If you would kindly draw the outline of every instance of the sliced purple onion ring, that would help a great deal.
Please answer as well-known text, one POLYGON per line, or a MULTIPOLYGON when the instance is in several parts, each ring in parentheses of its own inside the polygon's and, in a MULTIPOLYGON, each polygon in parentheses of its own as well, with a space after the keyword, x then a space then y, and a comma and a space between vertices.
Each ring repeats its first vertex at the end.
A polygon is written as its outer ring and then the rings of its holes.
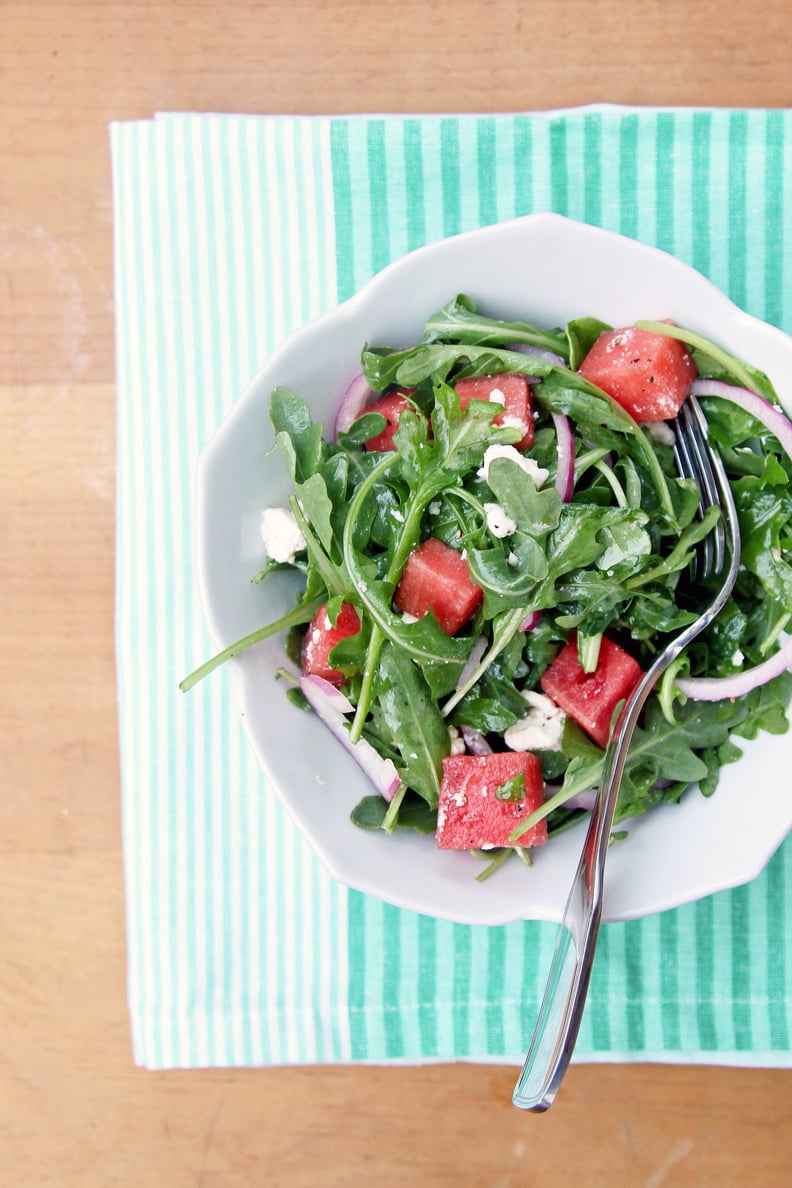
POLYGON ((471 727, 461 725, 459 729, 468 753, 472 755, 480 756, 492 753, 492 748, 483 733, 471 727))
POLYGON ((558 459, 555 486, 564 502, 569 502, 572 498, 574 483, 574 441, 569 419, 563 414, 551 413, 557 435, 558 451, 558 459))
MULTIPOLYGON (((675 682, 680 691, 693 700, 712 701, 737 698, 768 682, 792 666, 792 637, 789 637, 772 657, 748 670, 733 676, 718 678, 695 677, 677 678, 675 682)), ((697 397, 713 396, 728 400, 755 417, 776 437, 788 456, 792 459, 792 424, 782 412, 763 398, 747 389, 711 379, 696 379, 691 386, 691 393, 697 397)))
POLYGON ((763 423, 767 429, 775 435, 786 452, 792 459, 792 423, 782 411, 757 394, 745 388, 710 379, 696 379, 691 386, 691 394, 698 396, 710 396, 723 398, 737 405, 763 423))
MULTIPOLYGON (((561 807, 572 809, 587 811, 592 811, 597 801, 598 792, 596 788, 589 788, 576 793, 571 794, 563 803, 561 807)), ((550 800, 559 793, 560 789, 557 785, 546 785, 545 792, 545 800, 550 800)))
POLYGON ((336 415, 334 426, 334 438, 337 442, 339 434, 347 431, 356 420, 365 412, 368 402, 375 394, 368 384, 364 375, 360 373, 350 382, 341 399, 336 415))
POLYGON ((472 645, 470 653, 460 673, 455 689, 456 692, 465 685, 470 675, 477 667, 487 648, 487 639, 483 634, 476 638, 472 645))
POLYGON ((553 352, 533 347, 531 345, 522 343, 510 343, 505 349, 515 352, 520 353, 537 360, 566 367, 567 365, 564 359, 559 355, 553 352))
POLYGON ((529 613, 521 622, 519 628, 520 631, 527 632, 533 630, 538 624, 541 618, 541 611, 536 610, 529 613))
POLYGON ((369 778, 386 801, 390 803, 400 786, 401 782, 394 764, 390 759, 383 759, 369 742, 363 738, 353 743, 349 735, 344 715, 354 709, 344 694, 323 678, 313 674, 299 678, 300 689, 322 722, 341 743, 369 778))
POLYGON ((789 636, 777 653, 763 662, 741 673, 729 677, 711 678, 678 677, 675 682, 680 691, 693 700, 706 701, 716 701, 741 697, 778 676, 792 665, 792 636, 789 636))

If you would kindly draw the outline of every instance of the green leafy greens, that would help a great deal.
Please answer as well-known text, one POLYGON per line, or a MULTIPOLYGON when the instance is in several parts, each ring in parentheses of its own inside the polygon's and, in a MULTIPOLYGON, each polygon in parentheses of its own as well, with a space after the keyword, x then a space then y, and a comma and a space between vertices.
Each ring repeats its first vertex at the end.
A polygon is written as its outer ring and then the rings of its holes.
MULTIPOLYGON (((392 801, 367 795, 351 816, 362 829, 434 831, 443 766, 462 728, 474 730, 496 750, 506 749, 505 732, 526 714, 525 691, 537 691, 542 674, 574 630, 582 665, 594 671, 603 635, 623 643, 644 669, 670 636, 695 617, 698 593, 687 579, 697 543, 711 530, 715 509, 699 519, 697 484, 677 476, 671 444, 636 423, 622 405, 579 375, 579 364, 607 325, 588 316, 553 329, 486 317, 461 293, 428 319, 421 341, 407 348, 363 347, 361 369, 374 392, 411 391, 388 452, 367 451, 364 444, 388 424, 374 404, 336 441, 328 441, 300 395, 277 387, 269 403, 275 441, 293 486, 290 507, 306 546, 293 565, 304 580, 294 609, 230 646, 181 682, 185 690, 225 660, 277 632, 287 632, 293 657, 303 628, 324 602, 333 623, 344 602, 356 607, 362 628, 333 647, 331 660, 345 675, 344 691, 354 709, 347 726, 352 743, 363 739, 394 764, 401 785, 392 801), (430 535, 465 554, 471 579, 484 592, 481 606, 459 633, 448 635, 431 612, 415 622, 399 611, 393 599, 409 554, 430 535), (495 404, 473 399, 463 409, 454 386, 461 378, 505 373, 529 376, 535 413, 532 471, 513 448, 523 435, 495 404), (558 417, 567 418, 574 442, 574 488, 568 500, 558 492, 558 417), (510 529, 496 532, 487 513, 495 504, 510 529), (487 463, 491 446, 505 447, 487 463)), ((674 684, 676 675, 729 676, 768 658, 792 620, 792 465, 773 435, 743 411, 713 396, 702 401, 735 495, 744 543, 740 576, 725 610, 674 666, 648 702, 630 748, 615 819, 619 823, 662 803, 677 802, 692 784, 711 796, 723 766, 740 757, 740 739, 787 730, 792 681, 789 671, 738 699, 704 704, 682 698, 674 684)), ((551 834, 572 825, 583 812, 569 804, 599 783, 604 752, 567 717, 559 748, 538 752, 550 791, 543 806, 520 824, 519 833, 546 817, 551 834)), ((748 386, 771 401, 776 399, 767 376, 700 336, 665 323, 638 323, 686 342, 701 374, 748 386)), ((519 775, 495 789, 499 800, 522 800, 526 781, 519 775)), ((266 563, 257 580, 283 564, 266 563)), ((504 861, 499 852, 483 877, 504 861)))

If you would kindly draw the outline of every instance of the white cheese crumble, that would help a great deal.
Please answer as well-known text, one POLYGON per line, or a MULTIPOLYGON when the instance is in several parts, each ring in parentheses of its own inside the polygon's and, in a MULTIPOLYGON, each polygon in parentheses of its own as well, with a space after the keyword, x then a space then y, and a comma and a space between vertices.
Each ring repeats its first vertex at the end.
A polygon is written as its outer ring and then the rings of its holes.
POLYGON ((675 435, 674 431, 668 423, 664 421, 658 421, 656 422, 647 422, 644 426, 654 440, 660 444, 673 447, 675 443, 675 435))
POLYGON ((482 467, 478 471, 478 475, 488 481, 489 477, 489 467, 496 458, 506 458, 516 463, 527 474, 532 478, 537 488, 541 487, 549 475, 549 471, 539 466, 533 459, 522 454, 512 445, 494 444, 487 447, 484 455, 482 467))
POLYGON ((408 612, 403 612, 402 617, 403 623, 410 625, 419 621, 419 617, 413 615, 408 612))
POLYGON ((552 699, 543 694, 532 691, 524 691, 522 695, 527 704, 527 712, 520 720, 505 731, 504 738, 507 746, 514 751, 552 750, 560 750, 560 741, 566 714, 552 699))
POLYGON ((505 394, 498 388, 496 387, 491 390, 488 398, 489 402, 493 402, 503 406, 505 406, 505 394))
POLYGON ((466 748, 464 740, 461 736, 459 730, 453 726, 449 726, 450 744, 450 755, 461 755, 466 753, 466 748))
POLYGON ((271 507, 263 510, 261 514, 261 535, 265 550, 271 560, 282 563, 293 563, 297 553, 306 548, 306 542, 293 514, 288 507, 271 507))
POLYGON ((515 520, 497 503, 489 503, 483 504, 489 530, 495 538, 504 538, 514 534, 517 527, 515 520))
POLYGON ((526 422, 520 418, 510 414, 504 415, 500 418, 500 423, 502 427, 514 428, 524 437, 528 430, 528 426, 526 422))
POLYGON ((428 508, 429 514, 435 516, 439 514, 442 508, 442 504, 440 500, 435 500, 430 503, 428 508))

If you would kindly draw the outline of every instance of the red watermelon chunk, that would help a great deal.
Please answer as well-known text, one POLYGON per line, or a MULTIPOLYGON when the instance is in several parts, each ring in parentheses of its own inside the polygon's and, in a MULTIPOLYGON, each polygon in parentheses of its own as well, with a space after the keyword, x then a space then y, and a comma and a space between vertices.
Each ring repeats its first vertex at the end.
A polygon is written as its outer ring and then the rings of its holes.
POLYGON ((564 647, 542 676, 540 683, 543 690, 603 748, 607 746, 613 714, 618 703, 628 696, 643 674, 637 662, 617 644, 605 637, 602 638, 597 667, 592 673, 586 673, 579 662, 576 636, 574 632, 564 647))
POLYGON ((471 399, 501 404, 504 410, 494 418, 494 425, 507 425, 524 430, 524 435, 515 448, 526 449, 535 441, 534 417, 530 389, 525 375, 517 373, 507 373, 461 379, 454 386, 460 402, 460 407, 463 412, 471 399))
POLYGON ((396 605, 405 613, 417 619, 424 617, 431 608, 445 633, 453 636, 479 607, 483 599, 483 591, 470 580, 467 562, 460 552, 434 537, 429 537, 412 552, 408 558, 394 598, 396 605))
POLYGON ((497 752, 485 755, 455 755, 443 759, 443 772, 438 805, 437 843, 440 848, 456 850, 514 846, 524 847, 543 844, 547 839, 547 821, 542 820, 522 835, 517 842, 508 839, 512 830, 544 803, 544 786, 540 763, 536 755, 529 752, 497 752), (497 789, 522 773, 525 780, 525 797, 519 800, 500 799, 496 794, 497 789))
POLYGON ((370 452, 377 451, 381 452, 396 451, 396 446, 393 439, 399 425, 399 420, 402 412, 411 406, 408 397, 411 393, 405 390, 390 393, 375 400, 364 411, 379 413, 386 418, 387 424, 381 432, 368 440, 365 444, 365 449, 370 452))
POLYGON ((334 626, 328 614, 327 604, 323 604, 317 609, 305 635, 302 650, 302 674, 319 676, 332 684, 337 686, 345 682, 346 678, 342 672, 331 665, 329 661, 329 654, 333 647, 342 640, 356 634, 360 629, 360 620, 355 607, 350 604, 343 603, 334 626))
POLYGON ((665 335, 630 327, 601 334, 579 367, 579 374, 609 394, 640 423, 674 419, 684 401, 697 374, 696 367, 686 346, 678 340, 665 335))

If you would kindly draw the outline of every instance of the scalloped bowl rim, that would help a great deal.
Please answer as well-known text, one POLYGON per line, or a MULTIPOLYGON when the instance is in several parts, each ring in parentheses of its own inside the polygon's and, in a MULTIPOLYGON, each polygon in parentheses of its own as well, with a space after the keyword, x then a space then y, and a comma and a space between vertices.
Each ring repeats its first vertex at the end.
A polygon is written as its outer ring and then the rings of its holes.
MULTIPOLYGON (((535 214, 481 228, 422 247, 388 265, 348 300, 289 335, 272 354, 230 410, 200 455, 196 479, 196 542, 199 593, 212 642, 218 650, 292 606, 295 583, 273 577, 255 590, 249 580, 261 562, 258 517, 265 506, 284 501, 289 489, 279 457, 268 455, 274 440, 267 413, 270 390, 282 383, 307 399, 316 417, 329 423, 344 387, 358 370, 362 344, 414 342, 427 317, 458 291, 470 293, 484 312, 552 325, 589 313, 617 325, 644 318, 667 317, 720 341, 769 373, 788 412, 792 406, 792 358, 792 338, 738 308, 712 282, 678 258, 616 233, 553 214, 535 214), (515 273, 520 267, 540 273, 536 299, 515 273)), ((581 825, 538 850, 532 870, 511 862, 483 885, 475 882, 476 863, 469 855, 438 851, 432 839, 399 831, 393 837, 362 831, 349 822, 349 809, 370 789, 364 776, 319 721, 290 704, 273 672, 285 659, 277 638, 239 655, 226 665, 243 725, 266 779, 325 868, 338 882, 410 911, 467 924, 499 925, 526 919, 560 921, 583 837, 581 825)), ((607 863, 604 922, 640 918, 755 879, 792 828, 792 797, 783 798, 784 764, 792 761, 792 734, 745 742, 743 759, 724 770, 718 790, 710 800, 691 790, 679 806, 664 806, 629 824, 629 841, 614 847, 607 863), (747 813, 744 787, 759 788, 747 813)))

